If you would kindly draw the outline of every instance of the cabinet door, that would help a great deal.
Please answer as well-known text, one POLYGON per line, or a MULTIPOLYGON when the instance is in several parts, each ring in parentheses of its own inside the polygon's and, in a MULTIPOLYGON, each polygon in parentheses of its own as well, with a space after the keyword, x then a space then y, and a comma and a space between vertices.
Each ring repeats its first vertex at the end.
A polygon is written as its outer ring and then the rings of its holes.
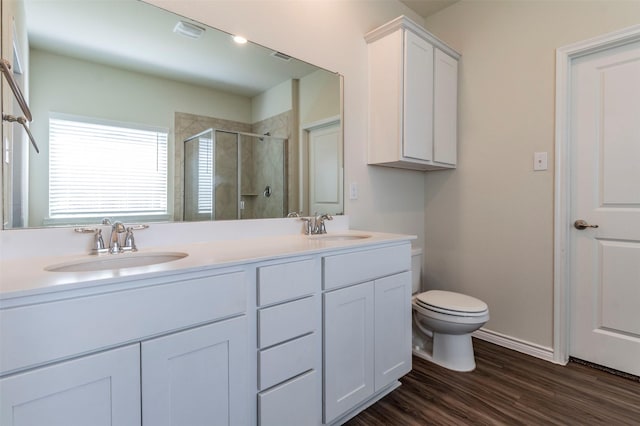
POLYGON ((132 345, 40 368, 5 378, 0 380, 0 424, 4 426, 40 425, 55 426, 83 426, 140 425, 140 359, 139 344, 132 345))
POLYGON ((376 392, 408 373, 411 369, 411 277, 409 271, 376 280, 375 284, 375 388, 376 392))
POLYGON ((404 99, 403 112, 404 116, 403 139, 403 156, 412 159, 427 161, 432 160, 433 140, 433 48, 427 41, 410 31, 405 31, 404 86, 404 99))
POLYGON ((435 82, 434 97, 434 161, 444 163, 455 165, 457 160, 457 88, 458 66, 458 61, 436 48, 435 53, 434 78, 435 82))
POLYGON ((324 347, 325 351, 324 368, 324 422, 328 423, 366 399, 374 393, 373 370, 374 342, 373 328, 374 300, 373 282, 365 283, 326 293, 324 297, 324 347))
POLYGON ((247 341, 247 327, 246 316, 240 317, 168 335, 142 343, 142 401, 143 423, 150 426, 215 425, 245 425, 248 421, 248 380, 246 369, 248 364, 247 341))

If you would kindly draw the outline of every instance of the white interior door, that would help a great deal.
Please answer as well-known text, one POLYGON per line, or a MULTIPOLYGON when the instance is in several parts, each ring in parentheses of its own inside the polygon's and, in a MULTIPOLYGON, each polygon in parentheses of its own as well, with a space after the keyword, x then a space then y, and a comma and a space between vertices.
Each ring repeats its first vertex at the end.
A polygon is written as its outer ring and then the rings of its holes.
POLYGON ((574 59, 571 74, 570 124, 571 190, 572 221, 580 219, 593 226, 580 230, 572 223, 570 271, 571 281, 570 355, 582 359, 640 376, 640 41, 574 59))
POLYGON ((309 130, 309 214, 322 213, 336 214, 343 212, 343 193, 342 140, 340 122, 317 128, 309 130))

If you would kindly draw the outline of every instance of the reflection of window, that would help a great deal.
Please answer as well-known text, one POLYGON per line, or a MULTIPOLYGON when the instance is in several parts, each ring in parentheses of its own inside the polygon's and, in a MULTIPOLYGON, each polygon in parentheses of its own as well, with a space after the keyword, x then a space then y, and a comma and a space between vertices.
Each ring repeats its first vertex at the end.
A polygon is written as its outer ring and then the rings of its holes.
POLYGON ((158 215, 167 213, 167 131, 120 123, 114 125, 83 118, 56 118, 49 120, 49 214, 51 218, 128 215, 158 215))
POLYGON ((199 139, 198 150, 198 214, 212 214, 213 212, 213 157, 213 141, 210 135, 206 136, 201 136, 199 139))

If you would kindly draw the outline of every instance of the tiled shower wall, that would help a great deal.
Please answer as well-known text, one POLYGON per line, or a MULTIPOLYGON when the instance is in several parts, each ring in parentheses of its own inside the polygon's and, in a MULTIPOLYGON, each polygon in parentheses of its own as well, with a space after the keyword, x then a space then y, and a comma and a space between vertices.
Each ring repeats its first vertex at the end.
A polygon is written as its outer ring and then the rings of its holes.
MULTIPOLYGON (((298 207, 299 194, 298 139, 294 111, 288 111, 250 125, 250 124, 179 112, 175 112, 174 179, 174 220, 182 220, 184 216, 183 205, 184 190, 183 186, 184 170, 184 140, 209 128, 263 134, 268 133, 272 136, 286 138, 284 150, 286 154, 282 160, 282 141, 271 141, 266 138, 260 142, 256 138, 242 137, 250 143, 242 143, 242 173, 241 194, 245 209, 241 213, 241 218, 274 218, 286 216, 291 207, 294 211, 298 207), (271 197, 265 197, 264 191, 268 184, 271 189, 271 197), (281 165, 284 160, 284 173, 281 165)), ((222 185, 216 189, 216 219, 230 219, 235 218, 237 202, 230 185, 222 185)), ((226 169, 236 163, 236 150, 223 150, 217 149, 216 154, 217 164, 226 169)))
MULTIPOLYGON (((174 220, 179 221, 183 220, 184 216, 183 206, 184 192, 183 182, 184 180, 184 140, 190 137, 210 128, 246 132, 251 132, 251 124, 179 112, 176 111, 174 125, 174 220)), ((216 216, 227 218, 235 218, 236 206, 235 202, 231 203, 224 203, 217 199, 216 206, 216 216), (224 210, 218 210, 218 204, 220 204, 219 208, 224 210)), ((222 161, 229 164, 231 159, 222 161)), ((232 160, 234 165, 236 161, 235 156, 232 160)))
POLYGON ((257 196, 252 200, 244 197, 246 218, 270 218, 286 216, 289 210, 296 209, 299 189, 298 180, 298 139, 294 117, 294 112, 291 110, 252 124, 252 133, 261 134, 269 133, 273 136, 286 139, 284 148, 285 154, 282 160, 282 142, 265 139, 255 145, 254 158, 255 184, 261 186, 257 188, 257 196), (272 195, 268 198, 264 194, 266 184, 272 188, 272 195), (280 166, 284 160, 284 175, 280 166))

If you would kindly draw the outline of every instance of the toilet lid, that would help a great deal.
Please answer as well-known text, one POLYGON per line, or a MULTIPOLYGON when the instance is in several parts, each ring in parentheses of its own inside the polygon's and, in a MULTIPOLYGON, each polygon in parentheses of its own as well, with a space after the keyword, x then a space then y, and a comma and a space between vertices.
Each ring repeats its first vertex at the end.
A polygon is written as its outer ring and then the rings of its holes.
POLYGON ((488 310, 487 304, 476 298, 463 294, 447 291, 433 290, 418 294, 416 298, 418 303, 427 307, 432 307, 451 311, 469 313, 480 313, 488 310))

